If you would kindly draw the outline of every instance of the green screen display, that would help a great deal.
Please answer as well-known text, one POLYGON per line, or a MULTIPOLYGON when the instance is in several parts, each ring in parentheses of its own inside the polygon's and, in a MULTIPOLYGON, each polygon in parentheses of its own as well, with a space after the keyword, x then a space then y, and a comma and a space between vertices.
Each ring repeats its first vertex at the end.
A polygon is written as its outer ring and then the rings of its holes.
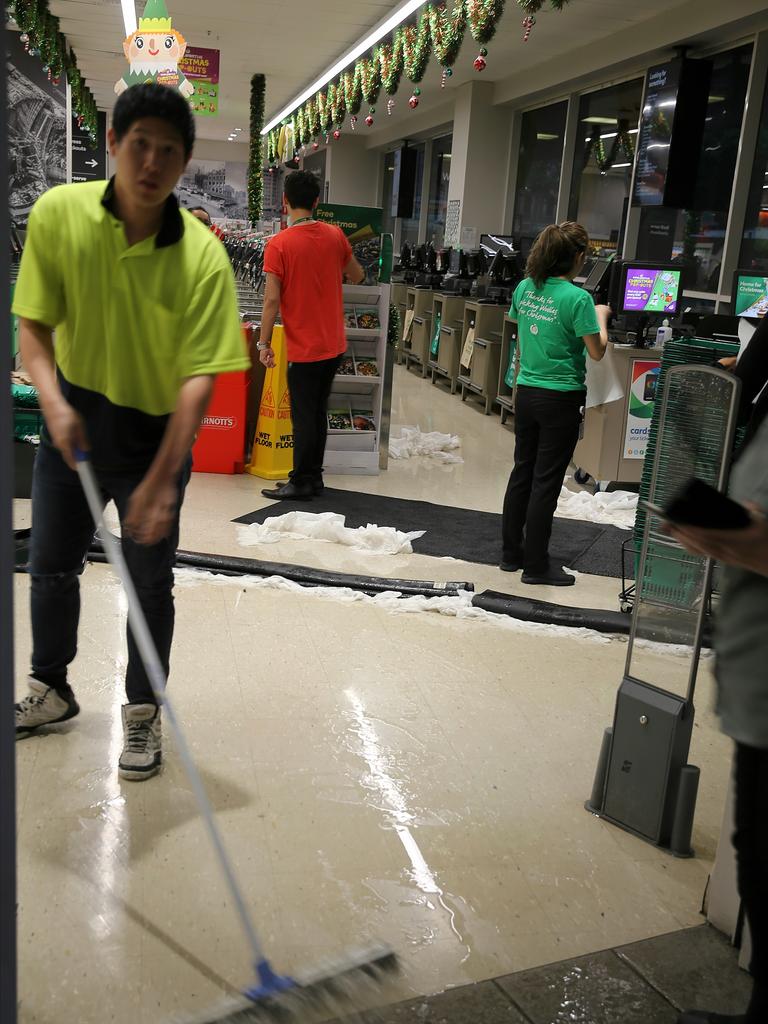
POLYGON ((739 274, 736 280, 735 312, 737 316, 752 318, 764 318, 768 312, 768 277, 739 274))

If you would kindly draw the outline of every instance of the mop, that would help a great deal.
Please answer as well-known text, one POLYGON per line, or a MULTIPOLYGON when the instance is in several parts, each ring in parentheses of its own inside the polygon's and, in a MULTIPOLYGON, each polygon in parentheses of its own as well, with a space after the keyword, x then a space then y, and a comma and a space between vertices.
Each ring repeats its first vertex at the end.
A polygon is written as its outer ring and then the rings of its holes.
POLYGON ((243 893, 202 781, 174 708, 166 693, 166 678, 142 610, 119 543, 104 524, 99 487, 87 455, 79 451, 77 455, 77 470, 107 558, 121 582, 127 599, 129 623, 154 694, 174 737, 179 757, 187 774, 198 807, 252 954, 256 975, 253 984, 244 990, 242 1000, 229 1005, 215 1017, 198 1018, 200 1024, 251 1024, 256 1021, 301 1019, 316 1010, 344 1011, 363 987, 377 986, 385 972, 397 970, 397 957, 389 947, 376 947, 352 953, 342 961, 329 962, 312 974, 291 976, 279 974, 265 955, 243 893))

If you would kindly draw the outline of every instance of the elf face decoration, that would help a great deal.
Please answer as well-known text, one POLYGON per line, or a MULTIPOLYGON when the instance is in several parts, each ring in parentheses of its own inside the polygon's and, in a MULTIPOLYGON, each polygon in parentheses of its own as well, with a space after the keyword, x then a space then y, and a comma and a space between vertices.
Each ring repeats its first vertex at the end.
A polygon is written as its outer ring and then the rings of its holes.
POLYGON ((119 94, 131 86, 148 82, 157 82, 178 89, 186 96, 190 96, 195 88, 179 70, 178 65, 183 58, 187 47, 184 37, 172 27, 172 20, 167 11, 164 0, 147 0, 143 16, 139 20, 138 29, 124 41, 123 47, 126 58, 130 64, 130 71, 115 84, 115 92, 119 94))

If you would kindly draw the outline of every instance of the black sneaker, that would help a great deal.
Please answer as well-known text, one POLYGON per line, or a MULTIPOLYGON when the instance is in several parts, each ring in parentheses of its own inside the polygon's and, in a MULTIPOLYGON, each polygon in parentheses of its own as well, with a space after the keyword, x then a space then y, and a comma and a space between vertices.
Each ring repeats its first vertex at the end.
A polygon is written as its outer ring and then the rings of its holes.
POLYGON ((522 583, 537 586, 549 586, 564 587, 574 585, 576 581, 575 577, 566 572, 561 568, 551 567, 544 572, 540 573, 535 573, 528 571, 524 571, 521 578, 522 583))
POLYGON ((56 724, 69 720, 78 714, 80 709, 74 695, 60 692, 30 676, 28 695, 20 702, 15 705, 15 717, 16 739, 26 738, 41 727, 56 724))

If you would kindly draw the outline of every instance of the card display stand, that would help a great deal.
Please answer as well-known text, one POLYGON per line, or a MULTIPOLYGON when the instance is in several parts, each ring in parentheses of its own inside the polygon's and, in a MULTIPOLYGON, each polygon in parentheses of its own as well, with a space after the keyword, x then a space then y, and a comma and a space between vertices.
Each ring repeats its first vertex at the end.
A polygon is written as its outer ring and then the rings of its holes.
POLYGON ((387 338, 389 323, 390 285, 344 285, 344 304, 346 309, 355 308, 361 323, 360 310, 370 315, 375 309, 379 326, 371 328, 361 326, 347 328, 348 352, 354 359, 355 373, 339 374, 335 377, 329 401, 329 431, 324 464, 327 473, 373 475, 379 474, 382 421, 389 422, 389 409, 383 405, 391 400, 384 387, 387 362, 387 338), (354 429, 354 423, 367 420, 371 420, 375 429, 354 429), (343 427, 332 426, 333 422, 345 422, 343 427), (334 412, 342 415, 332 419, 334 412), (375 365, 377 373, 370 372, 375 365))
POLYGON ((499 370, 501 355, 502 331, 505 313, 505 306, 470 301, 465 305, 461 352, 464 359, 463 352, 471 330, 475 332, 468 367, 465 363, 460 366, 458 385, 461 389, 461 398, 464 402, 468 395, 478 398, 484 402, 486 415, 490 414, 497 399, 499 370))
POLYGON ((451 394, 455 394, 458 384, 464 316, 465 297, 436 293, 433 300, 432 331, 430 338, 429 368, 433 385, 439 379, 446 379, 450 385, 451 394), (435 333, 438 329, 439 322, 439 332, 436 340, 435 333))
POLYGON ((403 345, 404 362, 408 369, 414 364, 420 368, 422 377, 426 377, 429 371, 432 313, 434 297, 434 291, 427 289, 409 287, 407 293, 407 311, 413 311, 413 320, 410 332, 410 338, 405 339, 403 345))
POLYGON ((511 319, 507 313, 504 318, 502 332, 501 355, 499 369, 497 397, 497 402, 501 411, 501 424, 505 423, 509 415, 514 415, 515 406, 517 373, 519 369, 517 342, 517 323, 511 319), (514 382, 511 386, 506 382, 511 359, 514 359, 514 382))

